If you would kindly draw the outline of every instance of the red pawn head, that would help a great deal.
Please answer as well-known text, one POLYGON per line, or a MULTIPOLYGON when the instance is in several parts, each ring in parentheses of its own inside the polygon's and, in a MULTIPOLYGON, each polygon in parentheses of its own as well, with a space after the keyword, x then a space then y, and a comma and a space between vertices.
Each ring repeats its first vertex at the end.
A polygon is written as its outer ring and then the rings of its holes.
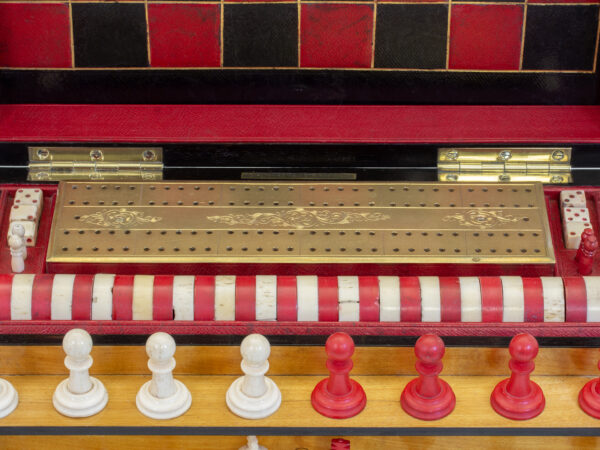
POLYGON ((596 250, 598 247, 598 241, 596 237, 597 236, 591 235, 584 241, 584 247, 588 252, 592 252, 596 250))
POLYGON ((354 352, 354 343, 352 339, 348 334, 341 332, 336 332, 327 339, 325 349, 329 358, 336 361, 345 361, 350 359, 354 352))
POLYGON ((331 444, 331 450, 350 450, 350 441, 340 438, 335 438, 337 439, 332 439, 331 444))
POLYGON ((581 236, 581 238, 582 242, 586 240, 591 236, 595 234, 591 228, 585 228, 582 233, 581 236))
POLYGON ((424 363, 429 364, 435 364, 441 360, 445 352, 445 346, 441 338, 436 335, 428 334, 420 337, 415 344, 415 354, 418 359, 424 363))
POLYGON ((530 333, 524 333, 516 336, 512 339, 509 345, 509 351, 512 358, 519 362, 525 362, 532 361, 537 355, 539 348, 537 341, 530 333))

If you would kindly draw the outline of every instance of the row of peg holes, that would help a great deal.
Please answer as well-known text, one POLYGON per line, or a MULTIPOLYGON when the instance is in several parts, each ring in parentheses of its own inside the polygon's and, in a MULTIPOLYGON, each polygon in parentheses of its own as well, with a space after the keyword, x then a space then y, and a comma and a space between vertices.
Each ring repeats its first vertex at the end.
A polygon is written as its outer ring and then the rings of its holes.
MULTIPOLYGON (((398 190, 406 192, 411 191, 411 188, 405 186, 400 189, 391 186, 387 188, 391 192, 398 190)), ((421 192, 429 191, 429 188, 420 187, 412 189, 421 192)), ((175 186, 165 185, 162 189, 167 191, 171 190, 175 186)), ((255 190, 262 192, 267 189, 263 186, 258 186, 255 190)), ((342 192, 347 189, 342 186, 338 186, 335 190, 342 192)), ((113 185, 113 190, 121 190, 122 186, 120 185, 113 185)), ((321 189, 326 192, 332 190, 330 186, 326 186, 321 189)), ((279 186, 272 186, 271 190, 278 191, 282 188, 279 186)), ((234 186, 229 186, 229 191, 236 191, 238 187, 234 186)), ((107 185, 101 185, 100 190, 106 190, 110 187, 107 185)), ((244 186, 243 191, 251 191, 252 187, 248 186, 244 186)), ((175 189, 182 191, 186 189, 185 187, 180 185, 175 189)), ((490 188, 485 187, 481 188, 481 192, 488 192, 490 188)), ((350 189, 354 192, 361 191, 357 186, 350 189)), ((136 186, 130 185, 127 188, 132 191, 136 189, 136 186)), ((201 189, 201 187, 196 185, 191 188, 197 191, 201 189)), ((375 191, 375 187, 368 187, 367 191, 371 192, 375 191)), ((434 192, 439 192, 440 188, 435 187, 430 190, 434 192)), ((86 185, 85 190, 91 190, 94 188, 90 185, 86 185)), ((157 186, 152 185, 148 188, 151 190, 157 190, 157 186)), ((292 186, 288 186, 287 191, 293 191, 296 189, 292 186)), ((317 188, 311 185, 308 190, 313 191, 317 190, 317 188)), ((528 193, 532 192, 532 188, 525 188, 524 191, 528 193)), ((207 190, 211 191, 215 190, 214 186, 208 186, 207 190)), ((71 189, 77 190, 80 185, 73 185, 71 189)), ((448 188, 447 192, 454 192, 456 188, 448 188)), ((467 188, 468 192, 474 192, 476 188, 467 188)), ((503 192, 505 188, 497 188, 496 192, 503 192)), ((515 193, 520 191, 516 188, 512 188, 511 191, 515 193)))

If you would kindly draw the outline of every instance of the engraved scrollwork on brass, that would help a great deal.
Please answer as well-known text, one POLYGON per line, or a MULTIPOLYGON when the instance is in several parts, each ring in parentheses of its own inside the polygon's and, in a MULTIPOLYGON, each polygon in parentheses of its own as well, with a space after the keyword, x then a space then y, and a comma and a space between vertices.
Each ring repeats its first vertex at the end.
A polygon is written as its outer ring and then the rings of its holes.
POLYGON ((484 229, 496 227, 497 225, 509 223, 515 223, 524 218, 521 217, 516 217, 512 215, 505 215, 501 210, 495 211, 482 210, 472 209, 463 214, 458 213, 447 216, 443 218, 443 222, 456 221, 462 226, 477 227, 484 229))
POLYGON ((83 222, 104 227, 114 227, 118 228, 132 226, 147 223, 155 223, 161 221, 162 217, 144 216, 143 212, 139 211, 132 211, 125 208, 121 208, 119 209, 112 209, 101 211, 91 214, 81 216, 80 219, 83 222))
POLYGON ((299 228, 312 227, 322 225, 341 225, 359 222, 370 222, 388 220, 390 216, 378 212, 368 213, 344 212, 340 211, 320 210, 305 210, 301 208, 300 209, 277 212, 263 212, 236 214, 230 214, 219 216, 207 216, 208 220, 219 223, 230 225, 248 225, 261 226, 294 227, 299 228))

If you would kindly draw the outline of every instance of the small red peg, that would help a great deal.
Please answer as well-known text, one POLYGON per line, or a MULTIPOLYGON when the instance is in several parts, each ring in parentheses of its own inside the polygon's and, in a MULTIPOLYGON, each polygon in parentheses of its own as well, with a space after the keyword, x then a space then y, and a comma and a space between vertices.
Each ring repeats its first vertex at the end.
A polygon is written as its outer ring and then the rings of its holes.
POLYGON ((353 366, 351 358, 354 352, 354 344, 352 339, 347 333, 337 332, 329 337, 325 347, 328 358, 327 367, 330 373, 329 377, 319 382, 314 389, 311 396, 311 402, 315 410, 326 417, 335 418, 347 418, 355 416, 363 410, 366 404, 366 395, 361 385, 349 377, 349 373, 353 366))
MULTIPOLYGON (((586 383, 579 393, 579 404, 583 411, 592 417, 600 419, 600 379, 598 377, 586 383)), ((600 361, 598 364, 600 370, 600 361)))
POLYGON ((331 446, 330 450, 350 450, 350 441, 345 439, 339 438, 335 438, 331 440, 331 446))
POLYGON ((584 246, 584 242, 591 236, 594 235, 592 228, 585 228, 581 234, 580 244, 575 257, 575 261, 578 262, 582 254, 584 246))
POLYGON ((545 404, 545 399, 541 388, 534 382, 530 380, 530 374, 535 368, 534 360, 539 348, 536 339, 528 333, 516 335, 511 341, 509 347, 511 358, 509 365, 511 372, 511 378, 503 380, 497 384, 491 395, 491 405, 498 414, 514 420, 526 420, 537 416, 543 411, 545 404))
POLYGON ((448 383, 438 377, 443 367, 441 360, 445 352, 445 347, 441 338, 432 334, 421 336, 417 341, 415 347, 415 354, 417 358, 416 367, 419 377, 410 381, 403 391, 401 397, 401 405, 405 412, 414 417, 424 420, 435 420, 443 418, 452 412, 456 402, 454 393, 448 383))
POLYGON ((599 245, 596 236, 592 235, 586 239, 583 243, 582 251, 577 264, 578 271, 580 275, 588 275, 592 272, 593 268, 594 259, 599 245))

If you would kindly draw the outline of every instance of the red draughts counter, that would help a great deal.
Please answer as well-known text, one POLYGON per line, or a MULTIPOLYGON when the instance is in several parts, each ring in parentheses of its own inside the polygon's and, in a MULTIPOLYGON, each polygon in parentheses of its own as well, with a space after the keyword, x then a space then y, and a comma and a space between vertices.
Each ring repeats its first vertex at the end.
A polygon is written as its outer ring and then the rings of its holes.
POLYGON ((550 277, 528 278, 510 276, 492 277, 400 277, 388 276, 372 277, 350 276, 329 277, 307 276, 198 276, 136 275, 2 274, 0 278, 0 320, 18 320, 169 321, 231 321, 344 322, 410 322, 414 323, 489 322, 523 323, 528 322, 600 322, 600 277, 550 277))

